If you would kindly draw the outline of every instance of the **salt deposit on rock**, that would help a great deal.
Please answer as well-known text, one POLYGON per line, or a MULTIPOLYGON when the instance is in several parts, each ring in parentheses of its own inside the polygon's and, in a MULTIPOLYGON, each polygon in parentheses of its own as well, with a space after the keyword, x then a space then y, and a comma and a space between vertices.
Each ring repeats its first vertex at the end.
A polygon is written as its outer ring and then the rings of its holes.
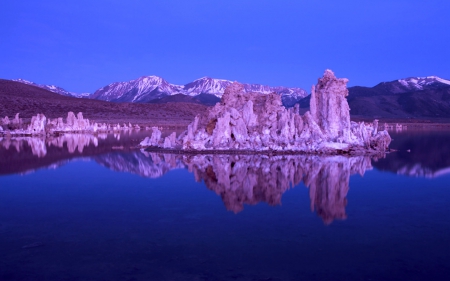
POLYGON ((152 127, 152 132, 151 137, 147 137, 139 144, 142 146, 159 146, 159 145, 161 138, 161 131, 156 127, 152 127))
POLYGON ((300 116, 298 106, 287 110, 282 104, 280 96, 274 93, 265 95, 254 93, 246 93, 242 85, 236 82, 227 87, 220 102, 210 109, 207 118, 196 117, 180 140, 170 147, 168 142, 156 141, 149 143, 144 140, 141 146, 157 146, 165 148, 176 148, 186 150, 226 150, 273 151, 319 153, 329 154, 340 153, 351 153, 356 154, 385 152, 388 148, 391 139, 387 131, 378 132, 378 120, 371 124, 351 122, 348 104, 346 98, 348 91, 346 87, 348 79, 338 79, 331 70, 326 70, 323 76, 312 89, 310 106, 311 110, 300 116))
POLYGON ((174 131, 173 133, 169 135, 169 136, 164 139, 164 142, 163 147, 166 148, 170 148, 175 146, 176 144, 176 134, 174 131))
POLYGON ((15 116, 15 117, 11 122, 12 125, 15 126, 19 126, 23 123, 22 119, 19 118, 19 114, 18 112, 15 116))
POLYGON ((45 127, 47 118, 42 114, 37 114, 37 115, 32 117, 31 122, 27 129, 27 131, 31 133, 32 134, 44 134, 45 132, 45 127))
POLYGON ((0 120, 2 125, 9 125, 10 124, 10 120, 9 120, 8 116, 6 116, 0 120))

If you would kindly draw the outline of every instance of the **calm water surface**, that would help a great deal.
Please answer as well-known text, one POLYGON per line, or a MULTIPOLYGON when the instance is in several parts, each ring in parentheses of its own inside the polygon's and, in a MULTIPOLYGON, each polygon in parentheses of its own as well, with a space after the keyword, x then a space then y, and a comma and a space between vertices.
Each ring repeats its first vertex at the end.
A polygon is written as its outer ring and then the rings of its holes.
POLYGON ((347 157, 224 155, 169 155, 136 150, 130 147, 141 139, 143 135, 67 136, 51 139, 0 140, 0 280, 448 280, 450 271, 450 132, 409 131, 393 134, 392 147, 400 150, 383 158, 347 157))

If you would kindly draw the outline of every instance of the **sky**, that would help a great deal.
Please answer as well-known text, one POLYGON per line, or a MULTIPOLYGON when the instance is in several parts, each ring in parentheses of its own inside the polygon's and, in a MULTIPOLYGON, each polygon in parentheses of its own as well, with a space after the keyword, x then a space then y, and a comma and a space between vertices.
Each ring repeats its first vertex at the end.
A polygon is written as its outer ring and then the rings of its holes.
POLYGON ((446 0, 299 0, 295 1, 237 0, 129 0, 125 1, 105 0, 46 0, 34 1, 15 0, 2 3, 0 11, 0 79, 20 78, 43 84, 53 84, 74 92, 91 92, 113 82, 132 80, 145 75, 157 75, 174 84, 184 84, 205 76, 248 83, 256 83, 274 86, 299 87, 308 91, 326 69, 332 69, 338 77, 350 79, 349 86, 374 86, 380 82, 415 76, 438 76, 450 80, 450 1, 446 0))

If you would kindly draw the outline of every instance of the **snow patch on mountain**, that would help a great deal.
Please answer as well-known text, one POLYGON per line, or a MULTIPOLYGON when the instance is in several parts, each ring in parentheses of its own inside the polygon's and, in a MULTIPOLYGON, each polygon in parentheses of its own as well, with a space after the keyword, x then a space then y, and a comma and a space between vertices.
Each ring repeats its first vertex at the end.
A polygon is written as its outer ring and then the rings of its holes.
POLYGON ((53 85, 38 84, 24 79, 15 79, 11 81, 13 81, 37 87, 56 93, 61 95, 66 96, 81 98, 86 98, 90 96, 90 93, 78 93, 70 92, 60 87, 53 85))
POLYGON ((450 81, 441 78, 436 76, 429 76, 425 77, 411 77, 397 80, 398 82, 409 89, 414 90, 423 90, 424 88, 433 84, 440 83, 450 85, 450 81))

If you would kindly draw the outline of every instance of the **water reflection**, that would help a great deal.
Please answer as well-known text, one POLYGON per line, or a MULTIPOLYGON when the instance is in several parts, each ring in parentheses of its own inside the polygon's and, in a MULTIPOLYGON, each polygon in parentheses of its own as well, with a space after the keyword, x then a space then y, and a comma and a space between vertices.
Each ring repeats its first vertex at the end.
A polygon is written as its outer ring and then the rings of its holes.
MULTIPOLYGON (((66 134, 59 136, 43 138, 30 137, 0 138, 0 174, 20 173, 48 166, 59 160, 69 160, 74 157, 99 155, 112 152, 123 151, 131 151, 148 132, 143 133, 101 134, 95 135, 73 134, 66 134)), ((372 163, 377 169, 403 175, 425 177, 434 177, 450 173, 450 149, 448 145, 450 141, 450 131, 418 131, 410 130, 402 133, 392 133, 393 141, 390 146, 397 151, 372 163)), ((168 160, 160 164, 168 167, 155 170, 143 170, 148 168, 141 158, 146 155, 144 151, 144 155, 134 154, 121 156, 117 163, 113 162, 117 160, 105 158, 97 160, 105 166, 117 171, 127 171, 147 177, 157 177, 169 171, 168 160), (117 164, 127 162, 135 163, 132 165, 117 164)), ((160 160, 154 159, 155 163, 160 160)))
POLYGON ((203 181, 208 189, 220 196, 227 210, 238 213, 244 209, 244 205, 253 205, 264 202, 271 206, 280 205, 282 196, 286 191, 303 182, 309 189, 311 204, 311 211, 316 211, 327 225, 336 219, 346 219, 345 207, 347 203, 346 195, 349 189, 349 180, 351 175, 356 174, 362 175, 368 170, 372 169, 371 158, 361 156, 355 157, 333 156, 281 155, 277 156, 255 155, 187 155, 152 153, 144 151, 130 153, 113 153, 92 157, 98 163, 116 171, 123 171, 146 177, 155 178, 163 176, 170 170, 184 168, 194 174, 196 182, 203 181))
POLYGON ((315 211, 327 224, 336 219, 346 219, 345 207, 347 203, 346 197, 349 187, 349 176, 356 173, 363 175, 365 171, 372 169, 370 157, 318 156, 292 155, 274 156, 270 157, 265 155, 199 155, 190 157, 184 156, 184 160, 189 170, 193 172, 197 181, 203 180, 208 188, 221 197, 227 209, 236 213, 242 211, 245 205, 252 205, 264 202, 272 206, 281 204, 281 197, 288 189, 298 185, 302 180, 309 189, 311 204, 311 211, 315 211))
POLYGON ((16 151, 20 153, 20 152, 24 150, 24 145, 28 145, 31 149, 32 154, 38 157, 43 157, 47 155, 47 147, 52 146, 60 148, 66 147, 69 153, 73 153, 76 151, 83 154, 83 149, 88 146, 92 144, 96 147, 98 146, 99 139, 102 140, 106 139, 107 135, 105 134, 92 135, 86 134, 63 134, 65 135, 51 137, 47 138, 43 137, 20 137, 8 138, 0 139, 0 145, 8 151, 10 147, 14 147, 16 151))
POLYGON ((113 135, 99 135, 67 134, 50 138, 37 138, 25 137, 0 139, 0 174, 27 173, 40 168, 56 168, 78 157, 90 159, 111 170, 130 173, 149 178, 158 178, 175 169, 186 169, 193 173, 196 181, 205 183, 206 187, 221 197, 226 209, 235 213, 241 212, 245 205, 253 205, 263 202, 271 206, 280 205, 284 193, 302 182, 308 188, 311 211, 315 211, 326 224, 346 218, 347 193, 349 192, 350 176, 356 174, 362 175, 373 166, 378 169, 410 176, 419 176, 434 177, 450 172, 450 149, 447 145, 450 141, 450 134, 446 132, 429 132, 425 133, 410 132, 394 135, 392 146, 399 151, 378 159, 360 156, 356 157, 334 156, 288 155, 269 156, 265 155, 193 155, 165 154, 132 149, 144 136, 127 134, 113 135))
POLYGON ((114 151, 128 151, 138 144, 140 140, 149 132, 130 133, 126 132, 119 134, 66 134, 58 136, 44 137, 0 137, 0 175, 5 174, 28 173, 41 168, 48 168, 69 161, 74 158, 85 157, 107 153, 114 151))
POLYGON ((393 142, 391 143, 391 147, 398 151, 390 154, 385 158, 373 163, 374 167, 380 170, 388 171, 407 176, 435 178, 450 173, 450 142, 450 132, 441 130, 429 131, 409 130, 411 131, 400 133, 392 133, 393 142))
POLYGON ((153 178, 157 178, 161 177, 171 170, 178 169, 185 169, 186 165, 181 156, 172 154, 164 154, 150 153, 143 151, 136 151, 131 153, 121 152, 115 152, 92 157, 96 162, 103 166, 115 171, 135 174, 144 177, 153 178))

